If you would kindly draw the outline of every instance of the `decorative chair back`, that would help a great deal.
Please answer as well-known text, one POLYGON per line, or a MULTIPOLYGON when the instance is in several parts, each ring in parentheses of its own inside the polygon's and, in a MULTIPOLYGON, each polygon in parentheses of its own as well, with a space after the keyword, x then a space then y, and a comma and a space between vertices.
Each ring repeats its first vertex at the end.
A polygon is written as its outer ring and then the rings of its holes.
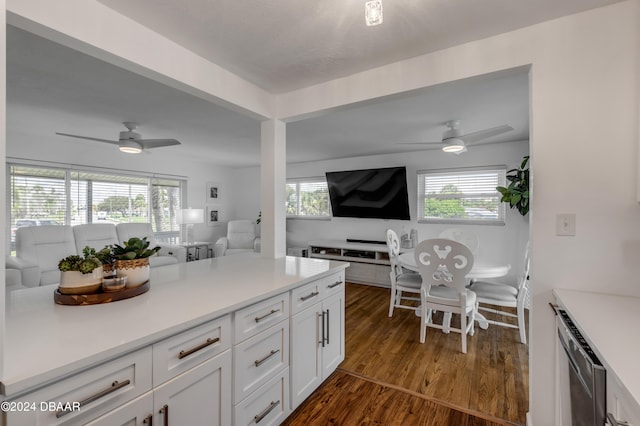
POLYGON ((423 280, 423 288, 426 287, 427 295, 432 286, 439 285, 445 285, 457 289, 459 294, 465 291, 467 283, 466 275, 471 269, 473 265, 473 255, 468 247, 461 243, 451 240, 438 238, 425 240, 419 243, 415 250, 415 260, 423 280))
POLYGON ((399 238, 396 233, 392 229, 388 229, 386 234, 388 235, 386 240, 388 251, 392 272, 397 276, 403 272, 401 267, 399 263, 398 257, 400 252, 400 243, 399 238))

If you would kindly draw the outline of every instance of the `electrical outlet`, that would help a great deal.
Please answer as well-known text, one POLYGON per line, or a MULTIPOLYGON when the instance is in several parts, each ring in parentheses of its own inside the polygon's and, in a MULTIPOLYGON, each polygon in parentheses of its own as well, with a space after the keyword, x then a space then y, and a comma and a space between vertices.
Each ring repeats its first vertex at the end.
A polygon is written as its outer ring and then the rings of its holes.
POLYGON ((556 236, 576 236, 576 214, 557 214, 556 219, 556 236))

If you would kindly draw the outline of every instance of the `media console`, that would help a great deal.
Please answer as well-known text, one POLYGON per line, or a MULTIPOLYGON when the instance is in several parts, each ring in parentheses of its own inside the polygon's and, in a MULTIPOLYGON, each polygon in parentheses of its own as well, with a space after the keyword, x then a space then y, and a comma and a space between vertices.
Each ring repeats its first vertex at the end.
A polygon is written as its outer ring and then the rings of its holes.
POLYGON ((390 287, 390 262, 386 245, 375 242, 366 243, 336 240, 315 240, 309 242, 308 256, 314 258, 319 258, 346 261, 350 262, 350 267, 346 269, 346 280, 354 283, 367 284, 386 287, 390 287))

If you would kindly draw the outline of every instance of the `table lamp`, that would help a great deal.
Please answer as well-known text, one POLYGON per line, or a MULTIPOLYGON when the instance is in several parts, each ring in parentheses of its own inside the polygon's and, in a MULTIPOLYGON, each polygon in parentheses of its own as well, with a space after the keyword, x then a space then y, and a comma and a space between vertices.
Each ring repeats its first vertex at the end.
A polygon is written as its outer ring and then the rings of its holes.
POLYGON ((186 236, 186 243, 189 244, 189 234, 194 224, 204 222, 204 209, 195 209, 189 208, 187 209, 182 209, 178 210, 177 215, 177 223, 181 225, 187 225, 186 236))

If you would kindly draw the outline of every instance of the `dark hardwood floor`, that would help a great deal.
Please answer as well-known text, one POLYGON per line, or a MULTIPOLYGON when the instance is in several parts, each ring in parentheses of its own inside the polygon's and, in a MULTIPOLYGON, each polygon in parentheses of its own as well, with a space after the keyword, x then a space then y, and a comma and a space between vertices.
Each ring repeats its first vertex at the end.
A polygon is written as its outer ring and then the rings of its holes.
POLYGON ((304 403, 287 420, 286 425, 350 425, 354 424, 395 425, 467 425, 524 424, 528 403, 528 346, 520 343, 517 330, 492 325, 485 331, 476 326, 475 336, 467 336, 468 353, 464 355, 460 350, 460 334, 454 333, 447 335, 436 329, 427 329, 427 342, 419 344, 419 319, 412 311, 396 309, 392 318, 388 317, 389 290, 365 285, 348 284, 346 288, 346 357, 338 370, 304 403))

